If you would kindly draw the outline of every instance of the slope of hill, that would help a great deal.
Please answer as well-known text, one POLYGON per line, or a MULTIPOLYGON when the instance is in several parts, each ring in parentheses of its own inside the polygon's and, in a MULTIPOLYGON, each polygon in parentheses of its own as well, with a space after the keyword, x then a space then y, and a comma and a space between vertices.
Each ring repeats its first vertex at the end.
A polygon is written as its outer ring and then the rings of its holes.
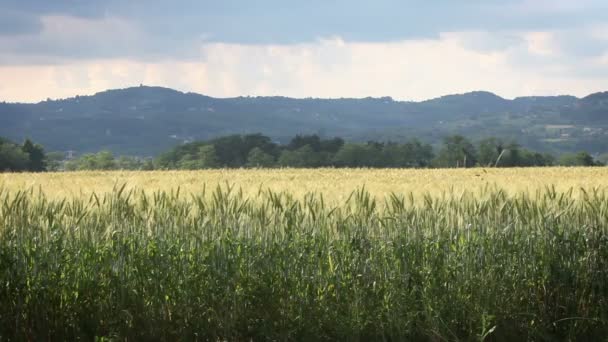
POLYGON ((597 153, 605 152, 608 139, 608 93, 594 94, 582 99, 570 96, 544 97, 526 97, 508 100, 486 91, 446 96, 422 102, 399 102, 390 98, 336 99, 297 99, 282 97, 257 97, 215 98, 193 93, 184 93, 166 88, 141 86, 130 88, 104 91, 91 96, 82 96, 33 104, 14 104, 0 103, 0 135, 17 141, 29 137, 45 145, 50 150, 74 150, 81 153, 106 149, 122 154, 152 155, 180 143, 230 134, 262 132, 280 141, 299 133, 315 133, 324 136, 338 135, 353 140, 377 139, 384 140, 398 140, 415 137, 431 143, 438 143, 443 136, 460 133, 475 138, 494 136, 516 140, 529 147, 549 151, 577 150, 582 148, 597 153))

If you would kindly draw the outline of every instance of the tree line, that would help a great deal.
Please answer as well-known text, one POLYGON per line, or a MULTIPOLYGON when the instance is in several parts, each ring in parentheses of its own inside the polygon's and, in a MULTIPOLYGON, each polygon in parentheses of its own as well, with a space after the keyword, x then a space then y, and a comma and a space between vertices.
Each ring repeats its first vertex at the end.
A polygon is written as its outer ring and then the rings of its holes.
POLYGON ((250 167, 358 167, 385 168, 441 168, 482 166, 487 167, 501 167, 564 166, 598 166, 603 165, 586 152, 567 154, 562 155, 558 158, 550 154, 531 151, 522 147, 515 142, 507 142, 497 138, 489 138, 479 141, 475 144, 465 137, 458 135, 446 137, 437 151, 430 145, 415 139, 402 143, 369 141, 365 143, 347 143, 341 138, 323 139, 316 135, 297 135, 287 144, 282 145, 275 143, 268 137, 261 134, 233 135, 202 142, 196 142, 179 146, 159 156, 154 162, 156 168, 167 169, 186 169, 250 167))
POLYGON ((7 139, 0 137, 0 171, 23 171, 38 172, 46 170, 46 156, 44 152, 44 148, 38 144, 34 144, 31 140, 27 139, 20 145, 13 142, 7 139))
POLYGON ((559 157, 526 149, 515 142, 507 142, 498 138, 487 138, 474 143, 462 135, 447 136, 438 148, 414 139, 402 143, 370 141, 363 143, 346 142, 341 138, 323 139, 317 135, 297 135, 286 144, 280 144, 261 134, 226 136, 210 140, 190 143, 178 146, 153 159, 124 156, 117 157, 108 151, 85 154, 73 160, 63 160, 63 154, 54 152, 45 154, 42 146, 27 140, 20 146, 5 139, 0 139, 0 171, 117 170, 148 170, 179 169, 188 170, 218 168, 252 168, 297 167, 304 168, 331 167, 412 168, 499 167, 566 166, 597 166, 604 165, 585 152, 564 154, 559 157))

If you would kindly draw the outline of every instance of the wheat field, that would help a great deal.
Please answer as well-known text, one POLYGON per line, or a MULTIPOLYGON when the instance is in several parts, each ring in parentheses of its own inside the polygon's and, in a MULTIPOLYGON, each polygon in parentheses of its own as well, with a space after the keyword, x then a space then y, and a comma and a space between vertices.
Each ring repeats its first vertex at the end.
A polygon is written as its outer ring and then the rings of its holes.
POLYGON ((126 185, 127 189, 137 188, 149 192, 175 190, 179 187, 182 194, 200 193, 204 187, 208 189, 227 184, 233 185, 243 190, 246 195, 255 196, 260 189, 269 189, 276 192, 288 191, 293 195, 300 198, 307 193, 322 193, 327 200, 340 202, 346 199, 353 190, 363 187, 378 199, 391 193, 420 195, 424 194, 439 195, 446 193, 476 192, 486 187, 498 188, 512 194, 542 190, 547 187, 554 187, 560 193, 574 188, 573 196, 577 196, 578 189, 608 189, 608 167, 586 168, 557 168, 499 168, 447 169, 258 169, 186 171, 155 171, 143 172, 133 171, 41 173, 0 174, 0 188, 10 191, 33 189, 40 190, 52 198, 62 198, 87 197, 94 192, 98 194, 110 192, 117 186, 126 185))
POLYGON ((397 170, 229 170, 190 172, 94 172, 43 174, 2 174, 0 195, 0 341, 6 340, 301 341, 445 341, 604 340, 608 334, 608 198, 606 169, 549 169, 397 170))

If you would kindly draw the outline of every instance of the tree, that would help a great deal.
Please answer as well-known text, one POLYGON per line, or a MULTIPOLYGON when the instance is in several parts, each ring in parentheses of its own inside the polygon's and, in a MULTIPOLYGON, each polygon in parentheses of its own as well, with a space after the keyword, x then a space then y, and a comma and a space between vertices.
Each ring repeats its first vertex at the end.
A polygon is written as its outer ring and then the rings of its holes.
POLYGON ((323 160, 320 153, 316 153, 310 145, 306 145, 294 151, 288 150, 284 150, 281 154, 278 162, 280 166, 287 167, 317 167, 322 166, 323 160))
POLYGON ((116 161, 116 168, 122 170, 140 170, 145 169, 143 160, 137 157, 129 156, 120 156, 116 161))
POLYGON ((117 165, 113 155, 112 152, 108 151, 102 151, 94 155, 95 160, 94 162, 97 170, 111 170, 116 169, 117 165))
POLYGON ((320 145, 320 150, 326 152, 331 153, 335 153, 344 145, 344 141, 342 138, 336 137, 332 139, 321 140, 320 145))
POLYGON ((198 159, 191 155, 184 155, 183 158, 178 161, 177 165, 178 169, 183 170, 196 170, 204 168, 204 167, 200 159, 198 159))
POLYGON ((316 135, 296 135, 290 142, 287 146, 287 149, 292 150, 296 150, 308 145, 312 150, 316 152, 320 151, 321 147, 321 142, 319 136, 315 134, 316 135))
POLYGON ((445 138, 444 141, 443 146, 435 160, 435 165, 441 167, 469 167, 473 166, 477 163, 476 150, 472 143, 465 137, 459 135, 455 135, 445 138))
POLYGON ((502 160, 504 149, 504 144, 501 140, 494 138, 488 138, 481 140, 478 144, 478 163, 482 166, 498 166, 500 161, 499 156, 502 160))
POLYGON ((75 160, 71 160, 65 163, 65 169, 70 171, 77 170, 113 170, 117 168, 117 164, 111 151, 102 151, 95 154, 91 153, 85 154, 75 160))
POLYGON ((46 160, 45 158, 46 167, 48 171, 61 171, 63 168, 64 153, 60 152, 50 152, 46 154, 46 160))
POLYGON ((259 134, 250 134, 243 137, 244 150, 246 150, 248 155, 254 148, 258 148, 267 154, 272 155, 270 156, 276 157, 279 153, 277 144, 273 143, 270 137, 259 134))
POLYGON ((433 159, 434 156, 432 146, 428 144, 423 144, 419 141, 416 138, 404 144, 398 146, 398 150, 400 154, 398 161, 399 161, 398 167, 428 167, 433 159))
POLYGON ((247 166, 252 167, 272 167, 275 163, 274 157, 271 155, 265 152, 259 147, 254 147, 249 153, 247 160, 247 166))
POLYGON ((0 172, 5 171, 22 171, 27 169, 29 162, 29 156, 18 146, 11 143, 0 143, 0 172))
POLYGON ((196 154, 187 154, 183 155, 181 159, 177 163, 177 168, 187 170, 205 169, 210 168, 215 168, 219 167, 219 164, 214 145, 204 145, 199 147, 196 154))
POLYGON ((204 168, 217 168, 219 165, 218 158, 216 152, 215 145, 204 145, 199 148, 198 154, 198 158, 203 169, 204 168))
POLYGON ((335 155, 333 160, 336 166, 347 167, 374 167, 379 165, 382 159, 382 156, 377 149, 377 146, 370 144, 345 144, 335 155))
POLYGON ((244 165, 249 151, 245 144, 241 135, 233 135, 222 137, 209 141, 206 145, 212 145, 214 146, 216 158, 219 166, 226 167, 239 167, 244 165))
POLYGON ((593 157, 586 152, 579 152, 577 153, 570 153, 562 155, 559 159, 558 164, 562 166, 599 166, 602 164, 595 161, 593 157))
POLYGON ((26 139, 21 149, 28 155, 28 163, 27 168, 29 171, 38 172, 44 171, 46 170, 44 150, 42 146, 38 144, 34 144, 30 139, 26 139))
POLYGON ((498 163, 499 166, 511 167, 522 166, 526 166, 526 161, 522 157, 522 151, 520 145, 514 142, 513 142, 505 146, 504 151, 507 152, 503 156, 498 163))

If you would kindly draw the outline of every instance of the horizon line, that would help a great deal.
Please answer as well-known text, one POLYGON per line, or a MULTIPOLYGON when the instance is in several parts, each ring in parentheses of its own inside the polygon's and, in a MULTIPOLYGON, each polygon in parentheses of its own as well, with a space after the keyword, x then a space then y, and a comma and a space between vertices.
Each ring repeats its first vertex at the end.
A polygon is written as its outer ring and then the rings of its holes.
POLYGON ((215 99, 224 100, 244 98, 282 98, 296 100, 342 100, 389 99, 393 102, 404 103, 421 103, 440 99, 452 96, 459 96, 475 94, 487 94, 495 96, 506 101, 513 101, 518 99, 533 98, 545 98, 568 97, 572 97, 580 100, 596 94, 608 93, 608 91, 602 91, 594 92, 582 97, 569 94, 551 95, 537 95, 519 96, 512 98, 503 97, 491 91, 483 90, 474 90, 461 93, 452 93, 438 96, 422 100, 396 100, 391 96, 371 97, 373 96, 360 97, 294 97, 279 95, 243 95, 227 97, 219 97, 207 95, 192 91, 183 91, 178 89, 157 85, 147 85, 141 84, 122 88, 110 88, 96 92, 97 93, 83 95, 77 94, 73 96, 55 99, 49 98, 35 102, 24 102, 16 101, 14 102, 2 100, 0 103, 11 104, 26 104, 33 105, 48 102, 56 102, 74 99, 81 97, 93 97, 106 92, 115 91, 121 91, 140 88, 154 88, 173 91, 186 95, 190 94, 207 97, 215 99))

